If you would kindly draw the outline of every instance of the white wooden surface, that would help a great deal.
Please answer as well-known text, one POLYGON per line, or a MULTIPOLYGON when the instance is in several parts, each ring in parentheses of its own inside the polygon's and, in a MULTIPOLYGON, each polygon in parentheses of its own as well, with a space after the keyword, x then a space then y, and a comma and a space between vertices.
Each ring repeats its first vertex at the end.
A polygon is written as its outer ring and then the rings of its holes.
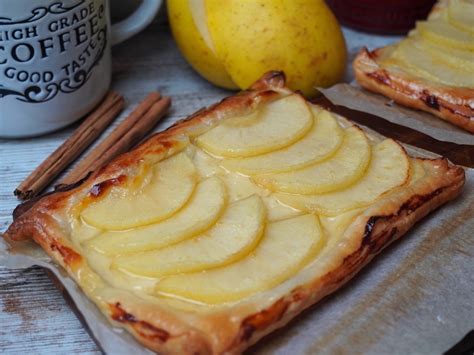
MULTIPOLYGON (((78 353, 91 354, 99 352, 96 346, 45 273, 39 267, 25 270, 9 270, 0 266, 0 354, 37 354, 78 353)), ((176 120, 185 117, 204 106, 214 102, 231 93, 213 86, 195 74, 180 55, 173 41, 166 24, 153 23, 144 33, 113 49, 113 88, 125 96, 128 108, 121 114, 122 119, 150 90, 157 90, 173 98, 173 107, 167 118, 160 123, 158 130, 166 128, 176 120)), ((18 203, 11 192, 29 173, 65 139, 70 135, 74 127, 69 128, 40 138, 17 140, 0 140, 0 231, 4 231, 11 221, 11 212, 18 203)), ((351 60, 359 48, 363 45, 375 47, 395 41, 397 37, 372 36, 344 29, 351 60)), ((348 68, 345 81, 353 80, 348 61, 348 68)))

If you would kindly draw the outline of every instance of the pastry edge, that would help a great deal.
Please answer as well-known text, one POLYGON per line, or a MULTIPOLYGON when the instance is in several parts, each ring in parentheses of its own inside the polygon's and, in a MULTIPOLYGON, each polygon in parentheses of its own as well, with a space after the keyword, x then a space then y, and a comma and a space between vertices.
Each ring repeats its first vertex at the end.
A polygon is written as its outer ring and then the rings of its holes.
POLYGON ((409 75, 404 73, 398 72, 381 67, 376 61, 387 47, 383 47, 370 52, 366 47, 361 49, 353 62, 353 68, 356 80, 361 86, 370 91, 381 94, 405 106, 423 111, 428 112, 450 123, 470 132, 474 134, 474 89, 468 88, 461 88, 442 86, 437 86, 433 83, 409 75))
MULTIPOLYGON (((322 276, 300 285, 271 304, 260 307, 258 303, 247 307, 230 308, 218 315, 201 315, 202 327, 192 326, 179 317, 180 311, 165 309, 152 309, 130 299, 119 299, 115 302, 103 304, 93 300, 112 323, 127 328, 139 342, 151 349, 163 353, 190 354, 197 353, 208 354, 239 353, 272 331, 285 325, 299 313, 346 283, 381 250, 404 234, 421 218, 459 194, 464 183, 464 172, 462 168, 449 164, 444 158, 430 161, 444 173, 428 178, 410 196, 369 208, 373 212, 365 217, 360 229, 347 238, 354 242, 350 250, 342 249, 333 257, 340 262, 336 267, 331 268, 322 276), (238 323, 232 323, 230 317, 237 317, 238 323), (217 331, 218 335, 212 333, 209 329, 217 331)), ((284 76, 280 73, 269 73, 255 84, 251 90, 231 97, 180 122, 165 131, 155 135, 134 150, 119 157, 78 186, 69 191, 55 193, 42 199, 32 208, 16 219, 4 235, 9 241, 26 239, 32 237, 51 257, 65 268, 73 278, 86 261, 64 237, 60 227, 50 214, 52 210, 66 208, 65 203, 72 195, 89 190, 96 183, 113 177, 134 163, 143 155, 161 149, 168 151, 173 148, 173 138, 205 121, 222 119, 229 110, 241 111, 261 101, 272 100, 275 96, 272 90, 280 94, 290 93, 284 86, 284 76)))

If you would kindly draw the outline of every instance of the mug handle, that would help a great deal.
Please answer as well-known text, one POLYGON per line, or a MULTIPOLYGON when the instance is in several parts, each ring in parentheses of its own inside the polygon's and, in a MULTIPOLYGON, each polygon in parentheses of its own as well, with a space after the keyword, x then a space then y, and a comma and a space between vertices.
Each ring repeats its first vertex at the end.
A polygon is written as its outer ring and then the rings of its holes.
POLYGON ((112 34, 111 39, 112 45, 116 45, 133 36, 139 32, 152 22, 162 3, 162 0, 143 0, 139 7, 127 18, 113 25, 112 26, 112 34))

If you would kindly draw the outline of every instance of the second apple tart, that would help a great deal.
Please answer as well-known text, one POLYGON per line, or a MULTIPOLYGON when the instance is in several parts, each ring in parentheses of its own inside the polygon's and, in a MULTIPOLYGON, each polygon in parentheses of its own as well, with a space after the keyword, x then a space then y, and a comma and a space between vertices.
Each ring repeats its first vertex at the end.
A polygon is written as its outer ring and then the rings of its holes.
POLYGON ((427 20, 418 22, 415 28, 401 42, 371 51, 363 48, 353 63, 356 79, 363 87, 386 96, 406 106, 429 112, 474 134, 474 3, 469 0, 439 0, 427 20))

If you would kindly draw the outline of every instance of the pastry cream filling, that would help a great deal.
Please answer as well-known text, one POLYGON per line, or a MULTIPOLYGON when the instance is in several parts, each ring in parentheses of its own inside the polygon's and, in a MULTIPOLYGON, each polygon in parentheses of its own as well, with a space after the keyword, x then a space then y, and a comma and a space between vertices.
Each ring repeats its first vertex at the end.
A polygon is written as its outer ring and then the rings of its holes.
POLYGON ((357 216, 366 208, 390 192, 419 178, 422 167, 410 168, 410 160, 402 147, 392 140, 379 141, 327 112, 308 104, 294 93, 274 102, 271 107, 254 114, 259 118, 235 118, 222 129, 227 119, 193 139, 177 153, 158 162, 147 162, 128 177, 124 183, 115 185, 95 199, 89 196, 71 211, 71 240, 86 258, 91 268, 112 287, 131 291, 141 297, 185 304, 218 305, 242 300, 280 285, 317 260, 322 253, 338 246, 338 241, 357 216), (296 118, 298 129, 281 129, 296 118), (284 164, 293 165, 291 169, 286 169, 284 164), (275 118, 275 106, 280 116, 275 118), (255 142, 245 146, 241 142, 255 142))
POLYGON ((451 0, 447 7, 438 12, 434 12, 428 20, 418 22, 416 28, 410 32, 409 36, 398 43, 381 59, 382 65, 401 70, 424 79, 449 86, 474 88, 474 3, 466 0, 451 0))

